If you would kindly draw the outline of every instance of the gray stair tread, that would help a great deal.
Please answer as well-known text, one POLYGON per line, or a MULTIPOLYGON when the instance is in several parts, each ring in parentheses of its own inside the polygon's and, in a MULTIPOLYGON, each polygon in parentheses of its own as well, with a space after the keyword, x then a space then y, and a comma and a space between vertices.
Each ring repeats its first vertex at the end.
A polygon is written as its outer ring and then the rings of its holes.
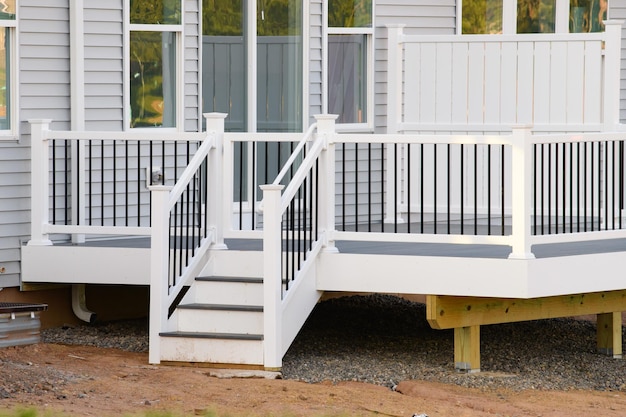
POLYGON ((263 312, 263 306, 247 305, 238 305, 216 304, 189 303, 191 304, 182 304, 177 307, 183 309, 208 310, 231 311, 258 312, 263 312))
POLYGON ((241 277, 219 276, 203 276, 199 277, 196 277, 195 281, 210 282, 219 282, 240 283, 249 283, 262 284, 263 280, 261 277, 241 277))
POLYGON ((218 339, 241 340, 249 340, 254 341, 259 340, 263 340, 263 335, 257 334, 224 333, 200 332, 185 332, 176 331, 172 332, 165 332, 159 333, 160 336, 167 337, 195 338, 210 339, 218 339))

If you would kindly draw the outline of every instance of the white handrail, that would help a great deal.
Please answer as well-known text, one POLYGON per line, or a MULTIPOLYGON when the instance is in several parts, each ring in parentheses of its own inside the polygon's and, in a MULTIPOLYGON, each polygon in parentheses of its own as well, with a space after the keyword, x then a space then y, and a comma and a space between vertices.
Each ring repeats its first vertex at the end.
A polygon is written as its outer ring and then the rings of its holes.
POLYGON ((68 131, 48 130, 47 135, 48 139, 71 140, 106 140, 135 141, 139 140, 146 141, 164 141, 162 140, 187 142, 192 141, 201 141, 207 134, 203 132, 185 132, 144 130, 128 132, 116 131, 68 131))
POLYGON ((174 206, 194 176, 211 149, 214 147, 215 134, 209 134, 198 150, 197 150, 171 191, 168 204, 170 209, 174 206))
POLYGON ((303 137, 298 144, 295 149, 292 153, 280 172, 275 179, 272 184, 277 186, 282 180, 296 159, 302 149, 305 145, 308 140, 312 135, 317 126, 317 123, 313 123, 305 133, 303 137))
MULTIPOLYGON (((281 213, 284 213, 288 206, 291 200, 295 195, 297 191, 306 177, 308 172, 311 168, 323 149, 323 143, 319 141, 313 144, 313 146, 310 152, 304 160, 284 191, 280 207, 281 213)), ((276 182, 271 185, 280 185, 276 182)))

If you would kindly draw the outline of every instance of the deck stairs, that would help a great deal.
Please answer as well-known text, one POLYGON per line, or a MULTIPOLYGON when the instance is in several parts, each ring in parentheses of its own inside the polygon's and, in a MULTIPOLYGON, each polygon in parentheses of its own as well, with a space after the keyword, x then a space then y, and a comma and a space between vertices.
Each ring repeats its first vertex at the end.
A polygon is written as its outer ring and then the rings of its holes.
MULTIPOLYGON (((250 271, 246 274, 228 275, 203 273, 195 279, 180 303, 170 317, 175 330, 160 333, 161 339, 161 358, 163 362, 173 361, 180 362, 209 363, 213 365, 244 366, 248 368, 263 367, 264 360, 263 351, 264 328, 263 321, 263 292, 262 263, 257 263, 256 271, 250 271)), ((227 273, 233 268, 225 268, 227 273)))

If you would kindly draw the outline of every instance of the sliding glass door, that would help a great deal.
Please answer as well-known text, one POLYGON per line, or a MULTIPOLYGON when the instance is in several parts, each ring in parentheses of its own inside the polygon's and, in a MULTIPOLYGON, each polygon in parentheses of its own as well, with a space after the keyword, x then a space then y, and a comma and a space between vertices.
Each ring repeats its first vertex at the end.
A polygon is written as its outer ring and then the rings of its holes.
POLYGON ((303 114, 302 39, 302 0, 203 0, 203 80, 203 112, 217 111, 229 113, 226 123, 227 131, 301 131, 303 114))

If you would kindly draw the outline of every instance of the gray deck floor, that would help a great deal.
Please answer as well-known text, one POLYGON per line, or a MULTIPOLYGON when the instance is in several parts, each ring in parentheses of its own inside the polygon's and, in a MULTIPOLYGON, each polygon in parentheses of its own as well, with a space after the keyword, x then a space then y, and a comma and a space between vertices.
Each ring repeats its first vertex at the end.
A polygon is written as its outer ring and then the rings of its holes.
MULTIPOLYGON (((358 254, 387 254, 413 256, 431 256, 485 258, 503 259, 508 257, 510 250, 508 246, 490 245, 475 245, 432 243, 400 243, 378 242, 348 241, 337 241, 336 245, 340 252, 358 254)), ((537 258, 543 258, 617 252, 626 251, 626 238, 620 239, 603 240, 568 243, 534 245, 532 250, 537 258)), ((150 239, 132 237, 115 239, 95 240, 80 245, 94 247, 119 247, 148 248, 150 239)), ((250 239, 227 239, 226 243, 229 249, 257 251, 262 249, 262 241, 250 239)), ((69 245, 61 243, 58 245, 69 245)))

